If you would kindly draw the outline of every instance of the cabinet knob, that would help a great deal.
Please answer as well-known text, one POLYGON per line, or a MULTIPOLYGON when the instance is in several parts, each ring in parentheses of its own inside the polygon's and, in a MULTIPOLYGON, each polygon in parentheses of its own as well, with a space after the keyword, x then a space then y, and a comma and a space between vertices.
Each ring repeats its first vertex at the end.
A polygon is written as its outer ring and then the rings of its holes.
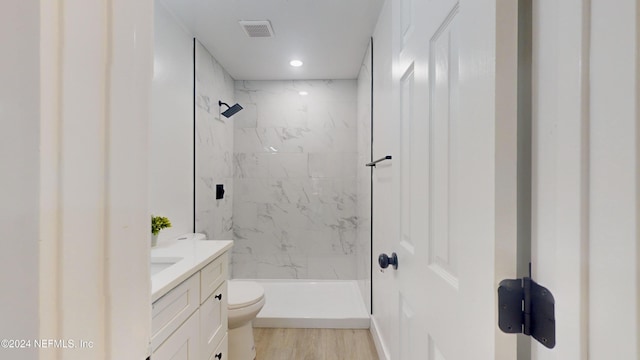
POLYGON ((219 353, 215 355, 215 358, 219 359, 218 360, 222 359, 222 353, 219 353))
POLYGON ((217 294, 219 295, 215 295, 214 297, 219 300, 221 301, 222 298, 222 294, 217 294))

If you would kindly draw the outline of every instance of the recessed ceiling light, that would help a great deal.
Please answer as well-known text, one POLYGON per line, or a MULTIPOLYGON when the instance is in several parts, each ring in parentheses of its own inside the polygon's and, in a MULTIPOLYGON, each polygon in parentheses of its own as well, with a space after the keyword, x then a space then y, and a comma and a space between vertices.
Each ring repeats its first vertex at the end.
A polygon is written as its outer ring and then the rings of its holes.
POLYGON ((299 60, 291 60, 290 63, 291 66, 295 67, 299 67, 303 65, 303 62, 299 60))
POLYGON ((299 95, 304 96, 308 95, 308 92, 306 91, 301 91, 300 90, 299 95))

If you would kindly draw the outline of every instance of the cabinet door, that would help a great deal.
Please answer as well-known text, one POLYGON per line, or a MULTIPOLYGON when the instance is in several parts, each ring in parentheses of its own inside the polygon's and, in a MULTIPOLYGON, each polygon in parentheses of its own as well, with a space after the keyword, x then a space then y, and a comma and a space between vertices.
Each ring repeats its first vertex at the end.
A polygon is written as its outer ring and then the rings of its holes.
POLYGON ((230 360, 228 357, 228 336, 225 336, 218 346, 215 350, 215 351, 211 353, 207 360, 230 360))
POLYGON ((204 358, 209 358, 227 332, 228 323, 227 320, 227 285, 225 280, 200 307, 200 324, 201 350, 204 358))
POLYGON ((199 293, 200 273, 197 273, 177 286, 152 304, 152 335, 151 344, 153 352, 161 344, 198 308, 200 296, 199 293))
POLYGON ((199 337, 199 324, 200 310, 197 310, 192 316, 169 337, 165 342, 161 344, 153 354, 151 358, 154 360, 200 360, 199 337))

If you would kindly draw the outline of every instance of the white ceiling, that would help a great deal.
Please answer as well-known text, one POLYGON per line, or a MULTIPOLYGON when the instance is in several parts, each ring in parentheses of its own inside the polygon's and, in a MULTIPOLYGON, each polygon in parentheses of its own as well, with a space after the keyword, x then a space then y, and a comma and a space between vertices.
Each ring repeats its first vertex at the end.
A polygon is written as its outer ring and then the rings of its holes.
POLYGON ((361 63, 384 0, 161 0, 212 54, 235 80, 341 79, 356 79, 361 63), (270 20, 275 36, 271 38, 249 38, 239 24, 238 20, 270 20), (290 67, 289 62, 293 58, 302 60, 305 64, 299 68, 290 67))

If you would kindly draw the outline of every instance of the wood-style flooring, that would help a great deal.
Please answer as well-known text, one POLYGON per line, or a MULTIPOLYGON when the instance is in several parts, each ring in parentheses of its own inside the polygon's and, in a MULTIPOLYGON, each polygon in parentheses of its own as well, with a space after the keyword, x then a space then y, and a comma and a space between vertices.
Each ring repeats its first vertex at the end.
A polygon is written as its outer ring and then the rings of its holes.
POLYGON ((369 330, 337 329, 300 329, 278 328, 254 328, 254 336, 257 355, 256 360, 379 360, 377 353, 369 330))

